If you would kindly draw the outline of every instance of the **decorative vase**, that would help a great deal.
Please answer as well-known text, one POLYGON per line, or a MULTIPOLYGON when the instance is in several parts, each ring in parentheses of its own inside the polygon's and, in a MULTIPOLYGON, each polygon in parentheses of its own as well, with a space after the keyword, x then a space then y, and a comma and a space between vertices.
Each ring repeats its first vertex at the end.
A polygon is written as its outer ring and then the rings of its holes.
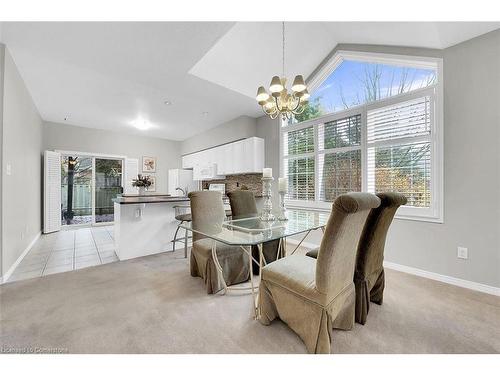
POLYGON ((145 195, 145 187, 143 186, 141 186, 137 189, 139 189, 139 195, 145 195))

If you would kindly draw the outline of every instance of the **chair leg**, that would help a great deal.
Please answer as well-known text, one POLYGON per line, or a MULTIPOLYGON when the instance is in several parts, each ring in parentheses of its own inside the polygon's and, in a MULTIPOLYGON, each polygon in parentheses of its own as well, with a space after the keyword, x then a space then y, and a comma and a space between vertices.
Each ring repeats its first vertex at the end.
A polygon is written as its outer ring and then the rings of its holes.
POLYGON ((186 228, 185 232, 184 245, 184 258, 187 258, 188 248, 188 231, 186 228))
POLYGON ((176 242, 177 238, 177 235, 180 228, 180 226, 183 222, 182 220, 178 225, 174 235, 173 244, 173 252, 175 252, 175 247, 177 240, 176 242))

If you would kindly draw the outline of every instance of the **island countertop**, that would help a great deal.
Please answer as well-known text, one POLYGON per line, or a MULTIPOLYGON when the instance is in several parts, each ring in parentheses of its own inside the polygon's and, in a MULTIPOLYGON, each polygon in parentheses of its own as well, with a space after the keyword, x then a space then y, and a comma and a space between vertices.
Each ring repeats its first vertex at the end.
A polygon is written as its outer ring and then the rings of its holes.
POLYGON ((183 196, 178 196, 156 195, 152 195, 148 196, 146 195, 142 196, 136 195, 138 196, 119 197, 112 199, 114 203, 121 204, 131 204, 154 203, 161 203, 182 202, 188 202, 190 198, 183 196))

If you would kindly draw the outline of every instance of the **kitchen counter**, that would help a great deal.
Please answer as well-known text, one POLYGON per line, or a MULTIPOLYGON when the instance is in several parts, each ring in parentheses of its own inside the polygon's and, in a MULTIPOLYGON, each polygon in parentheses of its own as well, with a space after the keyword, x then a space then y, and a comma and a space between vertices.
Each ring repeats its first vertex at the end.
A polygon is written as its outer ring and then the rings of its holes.
MULTIPOLYGON (((115 252, 120 260, 130 259, 134 258, 173 250, 172 242, 179 222, 175 217, 176 210, 175 206, 181 205, 185 206, 189 206, 189 198, 183 196, 151 195, 141 196, 129 196, 125 197, 121 196, 114 199, 114 230, 115 252)), ((181 243, 178 247, 183 247, 181 243)))

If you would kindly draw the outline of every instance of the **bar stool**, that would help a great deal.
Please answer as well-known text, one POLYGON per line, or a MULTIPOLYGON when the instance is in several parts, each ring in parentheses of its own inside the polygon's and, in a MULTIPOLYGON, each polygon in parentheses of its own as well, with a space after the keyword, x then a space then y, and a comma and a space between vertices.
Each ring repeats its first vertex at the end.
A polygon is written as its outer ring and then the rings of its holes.
POLYGON ((191 213, 190 206, 183 205, 183 206, 178 205, 174 206, 175 214, 175 219, 179 221, 177 228, 174 235, 174 239, 172 240, 173 246, 173 251, 175 251, 176 242, 184 243, 184 257, 187 258, 188 240, 193 237, 188 235, 188 230, 185 230, 184 237, 177 238, 178 233, 181 225, 185 222, 192 222, 192 217, 191 213))

